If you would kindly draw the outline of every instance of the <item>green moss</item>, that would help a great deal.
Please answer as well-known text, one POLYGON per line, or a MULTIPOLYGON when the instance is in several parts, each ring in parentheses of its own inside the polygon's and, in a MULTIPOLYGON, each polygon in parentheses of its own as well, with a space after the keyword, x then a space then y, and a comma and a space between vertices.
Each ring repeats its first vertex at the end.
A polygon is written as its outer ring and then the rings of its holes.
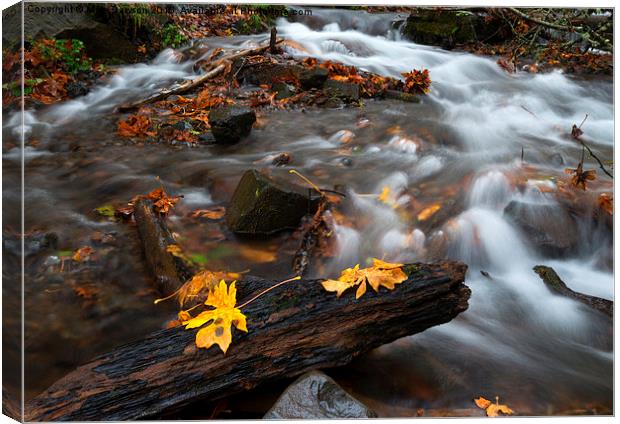
POLYGON ((188 40, 180 31, 177 25, 173 24, 166 24, 159 32, 163 48, 169 47, 176 48, 180 46, 188 40))
POLYGON ((402 269, 405 274, 410 277, 413 274, 418 270, 417 266, 413 265, 404 265, 402 269))

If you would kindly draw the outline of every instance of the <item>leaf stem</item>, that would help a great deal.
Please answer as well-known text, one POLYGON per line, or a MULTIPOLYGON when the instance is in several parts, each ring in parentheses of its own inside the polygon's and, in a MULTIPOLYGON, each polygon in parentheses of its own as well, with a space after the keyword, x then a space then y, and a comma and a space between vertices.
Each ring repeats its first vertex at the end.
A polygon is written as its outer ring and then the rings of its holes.
POLYGON ((264 290, 252 298, 241 305, 237 306, 238 310, 246 306, 263 295, 272 290, 284 284, 293 281, 302 279, 301 278, 301 276, 297 276, 292 278, 278 283, 264 290))
POLYGON ((153 304, 157 304, 164 301, 169 299, 175 296, 180 291, 183 286, 181 286, 181 287, 171 294, 163 298, 156 299, 153 304))
POLYGON ((312 186, 319 194, 324 195, 323 191, 315 184, 309 179, 297 171, 295 170, 289 170, 289 173, 297 175, 299 177, 312 186))

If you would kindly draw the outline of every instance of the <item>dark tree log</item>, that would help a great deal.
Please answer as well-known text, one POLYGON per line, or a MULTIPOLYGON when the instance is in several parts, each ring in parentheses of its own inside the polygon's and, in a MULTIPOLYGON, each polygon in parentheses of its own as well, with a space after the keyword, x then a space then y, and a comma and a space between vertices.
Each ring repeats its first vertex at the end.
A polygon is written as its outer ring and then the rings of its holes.
POLYGON ((613 319, 613 302, 609 300, 576 292, 567 287, 565 283, 560 278, 553 268, 545 266, 539 265, 533 268, 535 272, 539 275, 547 287, 553 292, 572 299, 582 303, 604 314, 613 319))
MULTIPOLYGON (((26 421, 87 420, 130 420, 163 417, 195 401, 214 401, 277 379, 295 376, 314 369, 345 365, 360 354, 397 339, 449 321, 467 309, 470 290, 463 283, 467 265, 455 261, 429 265, 417 264, 405 266, 409 278, 393 291, 368 292, 357 301, 352 290, 339 298, 323 289, 320 280, 305 280, 288 283, 269 292, 241 310, 247 316, 248 334, 233 329, 233 341, 225 356, 217 347, 197 349, 194 342, 196 331, 174 328, 153 333, 145 339, 125 345, 80 367, 60 380, 26 405, 26 421)), ((274 284, 274 282, 247 276, 238 286, 238 305, 274 284)))
POLYGON ((156 288, 165 296, 169 295, 177 290, 192 274, 190 270, 181 259, 171 254, 167 249, 169 245, 176 244, 168 228, 164 217, 154 211, 152 201, 147 199, 139 199, 134 206, 134 217, 143 246, 146 261, 148 266, 155 278, 156 288))

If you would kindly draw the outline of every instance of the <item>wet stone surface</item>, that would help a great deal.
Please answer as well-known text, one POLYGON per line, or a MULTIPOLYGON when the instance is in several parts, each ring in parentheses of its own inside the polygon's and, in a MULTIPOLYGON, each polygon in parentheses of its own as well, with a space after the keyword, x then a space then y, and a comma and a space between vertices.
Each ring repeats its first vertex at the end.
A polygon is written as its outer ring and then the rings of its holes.
POLYGON ((314 371, 303 375, 286 389, 272 408, 265 414, 264 419, 315 419, 338 418, 376 418, 377 414, 345 391, 333 380, 322 372, 314 371))

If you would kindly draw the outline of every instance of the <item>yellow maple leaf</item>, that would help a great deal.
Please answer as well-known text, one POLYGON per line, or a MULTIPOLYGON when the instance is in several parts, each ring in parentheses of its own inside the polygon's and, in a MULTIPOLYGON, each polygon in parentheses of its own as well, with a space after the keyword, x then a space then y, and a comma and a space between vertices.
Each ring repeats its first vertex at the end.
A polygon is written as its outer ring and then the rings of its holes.
POLYGON ((441 209, 441 204, 437 203, 435 203, 423 209, 417 216, 417 220, 420 221, 424 221, 431 217, 438 211, 441 209))
POLYGON ((338 298, 343 292, 352 287, 358 286, 356 293, 356 300, 365 294, 367 287, 367 282, 377 293, 381 286, 385 287, 390 290, 394 289, 396 284, 400 283, 406 280, 407 276, 402 269, 403 264, 390 263, 382 261, 378 259, 373 259, 373 266, 368 268, 360 269, 358 263, 355 267, 345 269, 337 280, 333 280, 329 279, 322 282, 324 289, 330 292, 336 292, 338 298))
POLYGON ((236 294, 235 281, 227 286, 224 280, 221 280, 218 286, 210 292, 204 305, 214 307, 214 309, 204 311, 195 317, 183 322, 186 329, 198 328, 210 322, 210 324, 199 330, 196 336, 196 347, 208 349, 216 343, 225 354, 232 340, 231 326, 234 325, 238 329, 242 331, 247 332, 246 318, 236 306, 236 294))
POLYGON ((389 204, 390 189, 388 186, 384 186, 382 190, 382 191, 378 197, 378 200, 383 203, 388 204, 389 204))
POLYGON ((479 408, 484 409, 488 417, 496 417, 502 415, 513 415, 514 411, 507 406, 503 404, 499 404, 499 397, 496 397, 496 403, 493 403, 489 400, 482 397, 477 398, 473 400, 479 408))

